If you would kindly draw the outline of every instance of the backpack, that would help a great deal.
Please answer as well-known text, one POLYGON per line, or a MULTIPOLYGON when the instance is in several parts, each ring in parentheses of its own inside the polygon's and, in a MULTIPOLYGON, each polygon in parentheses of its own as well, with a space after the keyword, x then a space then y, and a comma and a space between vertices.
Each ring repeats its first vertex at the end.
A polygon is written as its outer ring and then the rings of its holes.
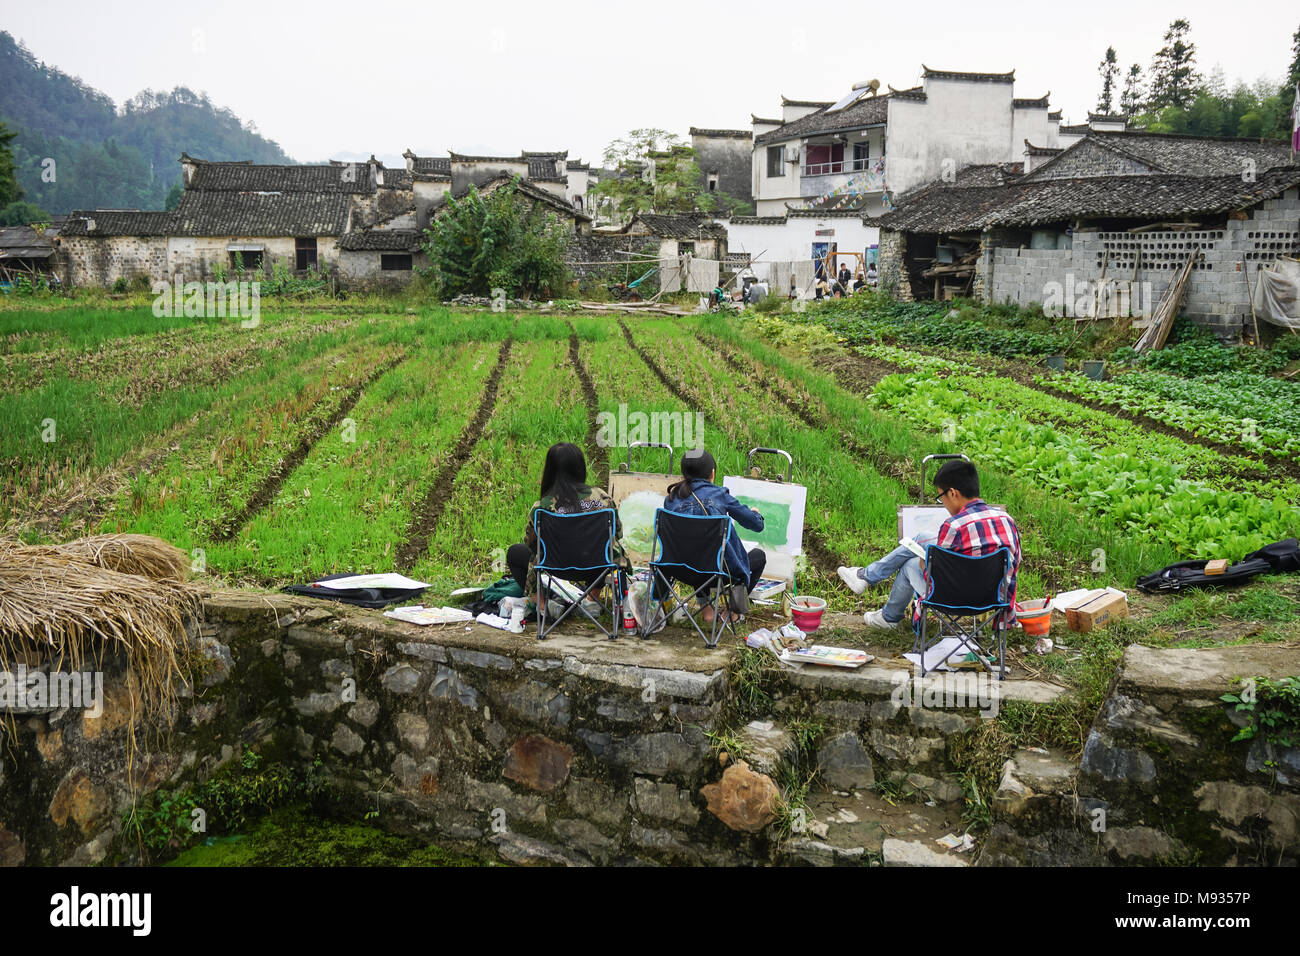
POLYGON ((1290 538, 1267 546, 1250 553, 1218 575, 1206 575, 1203 570, 1208 562, 1204 560, 1178 562, 1138 579, 1135 586, 1148 593, 1175 591, 1190 587, 1219 587, 1236 585, 1262 573, 1292 573, 1300 570, 1300 540, 1290 538))

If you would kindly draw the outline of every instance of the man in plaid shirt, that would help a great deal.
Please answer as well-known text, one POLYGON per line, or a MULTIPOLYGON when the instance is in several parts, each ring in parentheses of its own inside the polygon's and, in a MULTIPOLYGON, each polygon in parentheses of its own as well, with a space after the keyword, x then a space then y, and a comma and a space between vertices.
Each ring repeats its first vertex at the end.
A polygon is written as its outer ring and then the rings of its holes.
MULTIPOLYGON (((977 557, 988 555, 1003 547, 1009 548, 1011 559, 1005 580, 1007 597, 1014 607, 1016 579, 1021 556, 1019 533, 1014 519, 980 499, 978 473, 970 462, 954 460, 941 467, 934 477, 938 503, 944 505, 950 516, 941 526, 935 544, 941 548, 977 557)), ((887 557, 866 567, 840 567, 838 575, 855 594, 862 594, 869 584, 878 583, 896 575, 888 602, 882 609, 869 611, 863 617, 870 627, 887 629, 899 626, 903 621, 908 604, 916 597, 927 593, 929 585, 923 562, 908 549, 901 546, 887 557)), ((1014 612, 1008 611, 1003 616, 1005 625, 1014 621, 1014 612)))

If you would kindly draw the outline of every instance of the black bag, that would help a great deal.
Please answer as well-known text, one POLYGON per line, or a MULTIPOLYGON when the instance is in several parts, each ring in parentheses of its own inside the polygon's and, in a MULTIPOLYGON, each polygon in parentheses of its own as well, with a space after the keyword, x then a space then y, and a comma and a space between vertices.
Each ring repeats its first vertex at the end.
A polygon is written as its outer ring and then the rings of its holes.
MULTIPOLYGON (((281 590, 288 593, 335 601, 357 606, 374 609, 409 600, 422 594, 425 588, 370 588, 332 589, 311 584, 284 585, 281 590)), ((326 581, 355 576, 352 571, 320 578, 316 581, 326 581)))
POLYGON ((1138 588, 1149 593, 1176 591, 1191 587, 1220 587, 1236 585, 1263 573, 1280 572, 1294 572, 1300 570, 1300 541, 1292 537, 1252 552, 1219 575, 1206 575, 1203 570, 1208 562, 1204 560, 1178 562, 1156 572, 1140 577, 1136 583, 1138 588))

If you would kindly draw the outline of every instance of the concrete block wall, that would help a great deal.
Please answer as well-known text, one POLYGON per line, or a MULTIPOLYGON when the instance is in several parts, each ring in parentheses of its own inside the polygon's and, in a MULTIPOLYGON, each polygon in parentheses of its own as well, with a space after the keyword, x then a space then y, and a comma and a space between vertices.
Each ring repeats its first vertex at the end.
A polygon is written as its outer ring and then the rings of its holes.
POLYGON ((1075 285, 1100 279, 1104 265, 1106 278, 1148 283, 1152 308, 1160 301, 1180 265, 1194 249, 1203 255, 1193 268, 1181 306, 1181 313, 1226 339, 1237 338, 1251 322, 1247 278, 1253 283, 1256 269, 1283 256, 1300 255, 1300 193, 1294 188, 1279 198, 1262 202, 1246 219, 1229 219, 1222 228, 1138 233, 1085 230, 1075 232, 1071 250, 1036 250, 991 244, 981 264, 987 271, 982 283, 983 299, 990 302, 1012 302, 1025 306, 1043 302, 1049 282, 1065 284, 1072 274, 1075 285))

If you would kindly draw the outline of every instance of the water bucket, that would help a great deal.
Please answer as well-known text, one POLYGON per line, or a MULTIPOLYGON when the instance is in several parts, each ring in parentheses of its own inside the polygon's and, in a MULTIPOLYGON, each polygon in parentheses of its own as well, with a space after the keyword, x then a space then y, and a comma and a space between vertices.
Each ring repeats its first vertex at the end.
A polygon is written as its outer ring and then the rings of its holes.
POLYGON ((826 601, 818 597, 808 596, 795 596, 790 599, 791 612, 794 624, 805 633, 815 631, 819 628, 823 613, 826 608, 826 601))
POLYGON ((1103 360, 1086 360, 1082 362, 1082 370, 1084 375, 1088 378, 1097 381, 1102 381, 1105 377, 1105 372, 1106 362, 1103 360))
POLYGON ((1046 358, 1046 366, 1053 371, 1064 372, 1066 365, 1066 357, 1063 355, 1051 355, 1046 358))
POLYGON ((1016 604, 1016 616, 1023 629, 1025 635, 1029 637, 1044 637, 1050 632, 1051 610, 1047 598, 1028 602, 1016 604))

